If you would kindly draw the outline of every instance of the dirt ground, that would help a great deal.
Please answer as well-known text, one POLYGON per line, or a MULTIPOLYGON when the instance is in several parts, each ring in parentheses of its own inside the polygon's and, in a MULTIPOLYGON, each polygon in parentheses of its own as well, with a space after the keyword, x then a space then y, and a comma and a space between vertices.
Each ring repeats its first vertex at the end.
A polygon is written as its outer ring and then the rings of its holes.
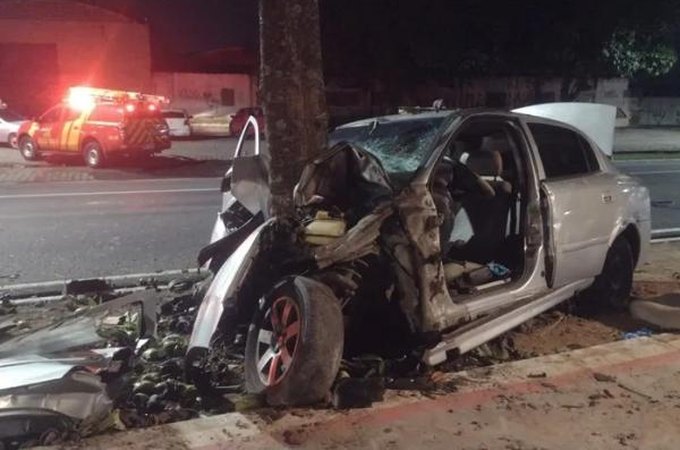
MULTIPOLYGON (((636 320, 626 311, 619 312, 595 310, 572 303, 547 313, 511 333, 514 346, 519 353, 535 356, 588 347, 622 339, 628 333, 654 331, 646 324, 636 320)), ((651 299, 673 293, 680 293, 680 243, 672 242, 651 245, 649 261, 638 268, 635 277, 632 295, 632 299, 651 299)))

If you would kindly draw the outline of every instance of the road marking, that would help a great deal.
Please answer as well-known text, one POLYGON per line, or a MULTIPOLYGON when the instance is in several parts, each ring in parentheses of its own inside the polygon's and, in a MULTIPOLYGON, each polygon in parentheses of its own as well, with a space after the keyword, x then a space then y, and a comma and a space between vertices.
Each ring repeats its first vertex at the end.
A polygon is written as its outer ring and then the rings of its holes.
POLYGON ((69 197, 89 196, 106 195, 124 195, 147 194, 177 193, 200 192, 219 192, 220 188, 189 188, 185 189, 166 189, 144 190, 112 191, 86 192, 54 193, 30 194, 20 194, 0 195, 0 199, 42 198, 69 197))

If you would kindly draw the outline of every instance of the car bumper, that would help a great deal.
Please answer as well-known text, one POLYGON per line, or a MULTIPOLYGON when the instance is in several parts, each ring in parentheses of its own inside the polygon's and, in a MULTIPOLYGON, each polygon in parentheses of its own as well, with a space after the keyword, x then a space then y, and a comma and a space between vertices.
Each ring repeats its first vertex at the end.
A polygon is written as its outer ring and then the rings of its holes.
POLYGON ((154 142, 153 144, 140 146, 141 145, 134 145, 124 144, 117 148, 112 148, 107 151, 109 153, 135 154, 152 153, 157 153, 170 148, 172 144, 169 138, 159 141, 154 142))
POLYGON ((191 129, 187 126, 188 127, 178 128, 170 128, 169 133, 170 137, 187 137, 191 135, 191 129))

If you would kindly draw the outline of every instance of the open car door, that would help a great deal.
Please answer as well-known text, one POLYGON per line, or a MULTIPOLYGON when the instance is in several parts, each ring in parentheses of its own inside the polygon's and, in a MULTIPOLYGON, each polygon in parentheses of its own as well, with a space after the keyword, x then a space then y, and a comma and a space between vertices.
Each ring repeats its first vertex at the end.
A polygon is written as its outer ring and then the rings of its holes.
POLYGON ((226 172, 221 184, 222 200, 222 207, 217 217, 211 236, 209 245, 201 250, 198 257, 199 266, 216 271, 224 260, 232 253, 236 246, 269 216, 270 195, 269 182, 269 154, 265 146, 261 145, 259 126, 255 118, 250 116, 242 130, 233 156, 231 168, 226 172), (254 136, 252 140, 247 136, 254 136))

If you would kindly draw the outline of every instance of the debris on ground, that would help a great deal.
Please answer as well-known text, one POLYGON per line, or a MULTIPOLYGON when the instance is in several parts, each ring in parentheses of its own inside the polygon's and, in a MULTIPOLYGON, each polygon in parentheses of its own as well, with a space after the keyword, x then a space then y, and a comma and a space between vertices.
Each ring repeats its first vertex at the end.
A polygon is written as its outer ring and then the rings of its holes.
POLYGON ((631 339, 635 339, 641 337, 648 337, 654 334, 654 331, 650 329, 645 327, 638 330, 627 332, 623 332, 622 335, 622 339, 626 340, 631 339))
POLYGON ((72 280, 64 284, 64 287, 62 292, 63 296, 93 295, 100 294, 111 293, 112 287, 105 279, 85 279, 83 280, 72 280))
POLYGON ((594 374, 593 372, 593 377, 596 381, 601 382, 616 382, 616 378, 613 376, 597 372, 595 372, 594 374))
POLYGON ((670 293, 649 299, 645 299, 635 300, 630 303, 630 310, 633 317, 664 330, 680 330, 680 293, 670 293))
MULTIPOLYGON (((235 338, 232 345, 217 345, 207 357, 203 375, 190 384, 185 376, 184 355, 202 294, 202 285, 195 279, 185 277, 172 282, 162 290, 153 279, 143 280, 144 289, 120 297, 102 289, 82 294, 98 284, 73 286, 60 301, 20 304, 5 299, 0 304, 0 416, 0 431, 5 423, 22 423, 23 432, 15 435, 0 434, 0 441, 5 448, 49 444, 99 433, 138 428, 231 411, 267 411, 266 397, 245 393, 243 378, 243 336, 235 338), (56 397, 48 393, 65 383, 70 385, 56 397), (26 386, 43 395, 18 395, 26 386), (21 372, 22 376, 9 376, 9 371, 21 372), (21 385, 6 380, 22 379, 21 385), (78 401, 59 403, 60 398, 78 401)), ((568 305, 539 316, 513 331, 433 369, 423 365, 416 353, 388 359, 373 355, 352 356, 344 360, 326 405, 338 409, 365 408, 383 400, 387 390, 410 391, 427 397, 455 391, 461 381, 450 376, 449 372, 490 365, 627 338, 645 335, 652 331, 629 317, 595 311, 573 312, 568 305)), ((589 397, 590 403, 612 398, 613 394, 606 389, 589 397)), ((617 383, 615 377, 595 372, 596 381, 617 383)), ((287 412, 274 408, 269 420, 276 420, 287 412)), ((548 378, 545 372, 529 373, 528 378, 548 378)), ((291 443, 299 436, 290 434, 291 443)))

